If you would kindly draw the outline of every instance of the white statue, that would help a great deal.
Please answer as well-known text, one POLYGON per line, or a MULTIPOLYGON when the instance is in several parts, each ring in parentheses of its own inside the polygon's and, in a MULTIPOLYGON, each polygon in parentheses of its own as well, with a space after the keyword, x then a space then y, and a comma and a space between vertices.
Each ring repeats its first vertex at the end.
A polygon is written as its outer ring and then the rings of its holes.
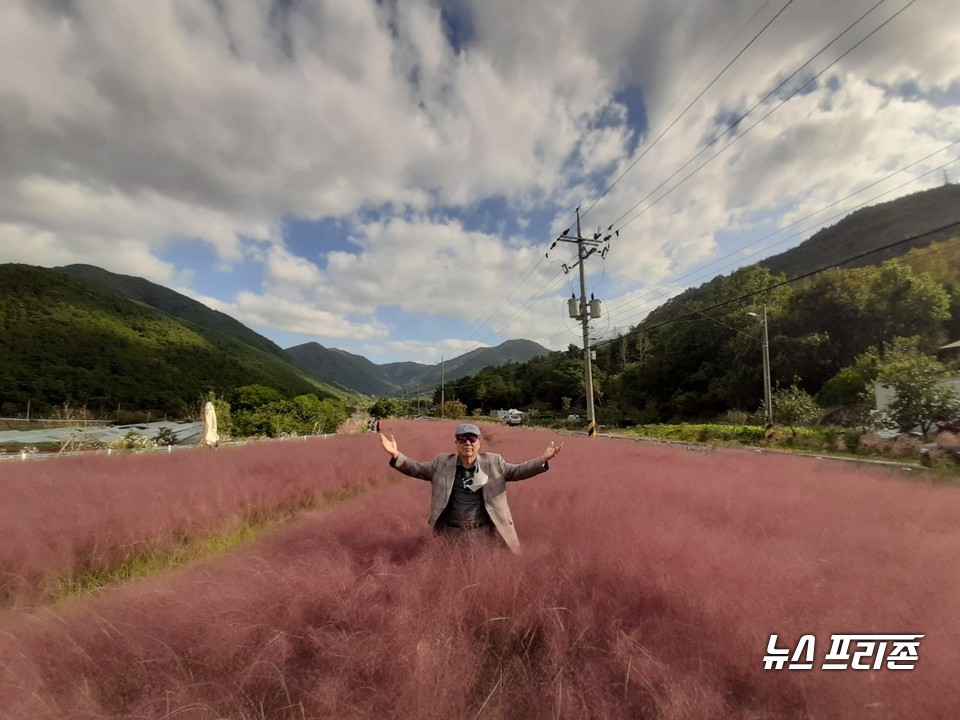
POLYGON ((203 436, 200 444, 210 447, 217 447, 219 443, 216 412, 212 402, 208 401, 205 404, 203 414, 203 436))

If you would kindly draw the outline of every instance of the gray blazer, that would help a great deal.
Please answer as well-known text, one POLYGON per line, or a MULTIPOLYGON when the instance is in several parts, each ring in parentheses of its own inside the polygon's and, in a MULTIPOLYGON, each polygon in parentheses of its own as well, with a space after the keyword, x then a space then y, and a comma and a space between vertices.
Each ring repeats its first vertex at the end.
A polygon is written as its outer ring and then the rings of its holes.
MULTIPOLYGON (((477 468, 475 482, 482 485, 481 489, 486 509, 497 530, 512 552, 520 554, 520 546, 507 500, 505 483, 529 478, 547 471, 548 467, 539 457, 520 464, 507 463, 501 455, 494 453, 480 453, 477 458, 477 468)), ((450 500, 456 471, 457 454, 438 454, 430 463, 421 463, 405 456, 401 451, 395 460, 391 459, 390 464, 404 474, 430 482, 432 486, 429 524, 432 529, 450 500)))

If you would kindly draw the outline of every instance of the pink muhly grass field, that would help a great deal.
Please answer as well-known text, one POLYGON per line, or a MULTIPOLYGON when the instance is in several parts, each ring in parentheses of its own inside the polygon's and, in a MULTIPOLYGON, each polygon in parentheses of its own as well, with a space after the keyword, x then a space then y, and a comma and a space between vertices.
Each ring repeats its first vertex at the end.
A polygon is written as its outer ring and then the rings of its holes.
POLYGON ((393 477, 380 460, 356 449, 369 446, 370 437, 344 436, 329 439, 262 443, 243 447, 129 455, 72 457, 0 465, 0 604, 36 601, 62 578, 77 578, 87 572, 108 571, 135 555, 171 549, 186 539, 236 531, 246 520, 267 517, 322 501, 325 495, 367 487, 370 483, 393 477))
MULTIPOLYGON (((511 506, 525 554, 518 557, 485 544, 437 542, 425 526, 430 487, 410 478, 324 510, 305 511, 299 521, 242 547, 178 570, 35 610, 0 612, 0 705, 11 719, 77 717, 214 718, 954 718, 960 703, 960 620, 956 612, 960 575, 954 560, 960 536, 960 499, 957 489, 825 461, 733 451, 695 452, 646 443, 568 436, 549 473, 509 487, 511 506), (770 633, 780 634, 782 646, 804 634, 816 634, 818 659, 827 651, 830 633, 926 633, 913 671, 764 671, 762 661, 770 633)), ((422 461, 453 445, 446 423, 389 423, 403 451, 422 461)), ((554 435, 543 432, 486 427, 486 447, 514 462, 535 457, 554 435)), ((376 468, 387 466, 375 436, 367 434, 354 448, 376 468)))

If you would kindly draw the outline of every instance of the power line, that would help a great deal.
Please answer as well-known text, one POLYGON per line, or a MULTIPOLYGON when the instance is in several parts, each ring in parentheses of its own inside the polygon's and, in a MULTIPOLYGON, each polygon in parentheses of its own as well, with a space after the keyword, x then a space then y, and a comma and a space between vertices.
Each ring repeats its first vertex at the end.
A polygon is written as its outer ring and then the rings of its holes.
MULTIPOLYGON (((790 100, 814 82, 827 71, 916 2, 916 0, 911 1, 856 43, 809 80, 784 98, 762 117, 686 176, 638 213, 617 228, 622 229, 640 217, 731 147, 790 100)), ((781 89, 807 66, 887 0, 879 0, 876 4, 805 62, 786 79, 766 95, 745 113, 741 115, 722 132, 696 153, 639 201, 620 216, 613 224, 616 225, 639 206, 685 169, 736 127, 756 109, 781 89)))
MULTIPOLYGON (((671 283, 661 285, 628 302, 607 309, 607 320, 620 319, 617 324, 630 324, 633 318, 642 319, 638 314, 629 315, 619 311, 641 303, 637 310, 665 297, 670 285, 696 275, 704 278, 704 271, 722 261, 759 244, 871 188, 959 144, 959 139, 908 164, 881 178, 858 189, 842 198, 834 201, 783 227, 704 266, 679 277, 671 283)), ((831 221, 845 216, 886 196, 960 161, 960 158, 955 158, 877 195, 871 197, 853 207, 817 222, 821 226, 831 221)), ((768 246, 767 250, 809 232, 809 228, 783 238, 772 245, 768 246)), ((538 299, 544 297, 557 284, 555 282, 548 288, 546 282, 538 292, 538 299)), ((569 327, 548 337, 548 342, 571 332, 569 327)), ((730 263, 711 272, 713 276, 737 263, 730 263)), ((507 322, 512 321, 523 309, 516 312, 507 322)), ((618 273, 611 271, 614 275, 625 277, 618 273)), ((554 280, 563 276, 557 275, 554 280)), ((625 279, 636 282, 631 278, 625 279)))
MULTIPOLYGON (((769 239, 878 184, 960 143, 958 140, 882 178, 859 189, 847 196, 825 206, 747 245, 733 251, 704 266, 679 277, 671 285, 697 274, 702 279, 705 269, 713 267, 718 263, 757 245, 769 239)), ((818 222, 821 226, 835 219, 840 218, 877 200, 957 162, 960 158, 956 158, 884 192, 865 200, 857 205, 818 222)), ((663 297, 669 288, 669 284, 662 284, 639 297, 617 306, 612 307, 608 312, 610 317, 622 317, 626 314, 617 312, 642 301, 641 307, 663 297)), ((809 228, 787 236, 763 249, 767 251, 790 240, 809 232, 809 228)), ((738 263, 734 262, 712 270, 711 275, 716 274, 738 263)), ((638 282, 630 278, 625 278, 633 282, 638 282)))
POLYGON ((668 319, 648 327, 634 329, 616 339, 600 342, 594 347, 601 347, 625 337, 645 332, 649 332, 658 328, 690 317, 697 314, 702 313, 742 301, 813 276, 874 254, 885 251, 906 243, 912 242, 955 227, 960 229, 960 219, 936 228, 895 241, 882 246, 865 251, 832 264, 813 270, 742 295, 719 302, 694 312, 668 319))
MULTIPOLYGON (((916 0, 911 1, 859 41, 806 83, 778 104, 749 128, 640 212, 619 227, 618 231, 631 223, 697 173, 807 86, 913 4, 916 0)), ((805 67, 874 10, 887 0, 880 0, 876 4, 811 58, 718 136, 703 148, 613 223, 608 230, 683 170, 723 137, 752 112, 794 77, 805 67)), ((756 40, 787 8, 794 0, 789 0, 780 10, 750 41, 670 124, 588 209, 592 209, 602 197, 606 195, 686 113, 703 95, 743 54, 756 40)), ((511 292, 470 337, 493 318, 543 261, 542 257, 520 281, 511 292)), ((536 297, 528 300, 503 324, 486 335, 484 339, 495 334, 523 312, 526 307, 541 297, 536 297)))
MULTIPOLYGON (((887 0, 880 0, 800 66, 790 75, 735 121, 664 180, 611 224, 609 231, 634 209, 644 202, 692 163, 727 134, 752 112, 784 87, 812 62, 862 21, 887 0)), ((785 98, 749 128, 640 212, 617 228, 617 233, 666 197, 743 137, 777 110, 868 39, 898 16, 917 0, 911 1, 861 39, 808 81, 785 98)), ((605 195, 617 184, 676 123, 786 9, 793 0, 789 0, 780 10, 723 69, 711 82, 643 152, 615 181, 601 196, 605 195)), ((589 207, 593 208, 599 202, 599 198, 589 207)))
MULTIPOLYGON (((787 8, 794 0, 789 0, 779 11, 737 54, 669 124, 614 181, 581 215, 581 219, 587 215, 620 181, 628 173, 633 169, 662 138, 666 135, 703 96, 773 23, 787 8)), ((710 64, 712 64, 744 29, 771 0, 767 0, 747 21, 714 58, 710 64)))

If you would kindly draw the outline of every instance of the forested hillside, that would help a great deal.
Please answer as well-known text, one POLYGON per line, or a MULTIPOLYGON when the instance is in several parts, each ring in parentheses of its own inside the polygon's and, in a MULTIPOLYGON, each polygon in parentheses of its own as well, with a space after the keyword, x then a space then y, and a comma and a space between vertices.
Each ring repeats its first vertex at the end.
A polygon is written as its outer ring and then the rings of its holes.
POLYGON ((315 376, 361 393, 372 395, 386 395, 395 391, 396 386, 385 379, 380 371, 378 366, 366 358, 335 348, 327 348, 315 342, 311 342, 289 348, 285 351, 295 364, 315 376))
POLYGON ((789 278, 837 263, 912 236, 922 236, 904 245, 878 252, 844 264, 846 268, 859 267, 877 264, 885 260, 900 256, 912 249, 923 248, 933 243, 949 239, 959 234, 957 228, 937 229, 960 220, 960 185, 948 184, 861 209, 849 215, 830 227, 824 228, 796 247, 783 253, 767 258, 760 263, 775 274, 782 273, 789 278))
POLYGON ((123 297, 152 307, 170 316, 184 321, 203 331, 213 331, 235 339, 248 346, 276 356, 284 361, 288 361, 282 348, 231 317, 170 289, 138 277, 117 274, 92 265, 76 264, 52 269, 87 283, 100 291, 112 292, 123 297))
POLYGON ((86 404, 92 412, 111 411, 120 407, 180 416, 210 390, 222 393, 232 388, 252 384, 268 385, 289 396, 312 393, 324 398, 331 395, 331 389, 262 347, 253 347, 225 332, 198 326, 112 292, 105 292, 53 270, 21 265, 0 265, 0 402, 4 416, 24 411, 29 400, 36 412, 67 401, 86 404))

